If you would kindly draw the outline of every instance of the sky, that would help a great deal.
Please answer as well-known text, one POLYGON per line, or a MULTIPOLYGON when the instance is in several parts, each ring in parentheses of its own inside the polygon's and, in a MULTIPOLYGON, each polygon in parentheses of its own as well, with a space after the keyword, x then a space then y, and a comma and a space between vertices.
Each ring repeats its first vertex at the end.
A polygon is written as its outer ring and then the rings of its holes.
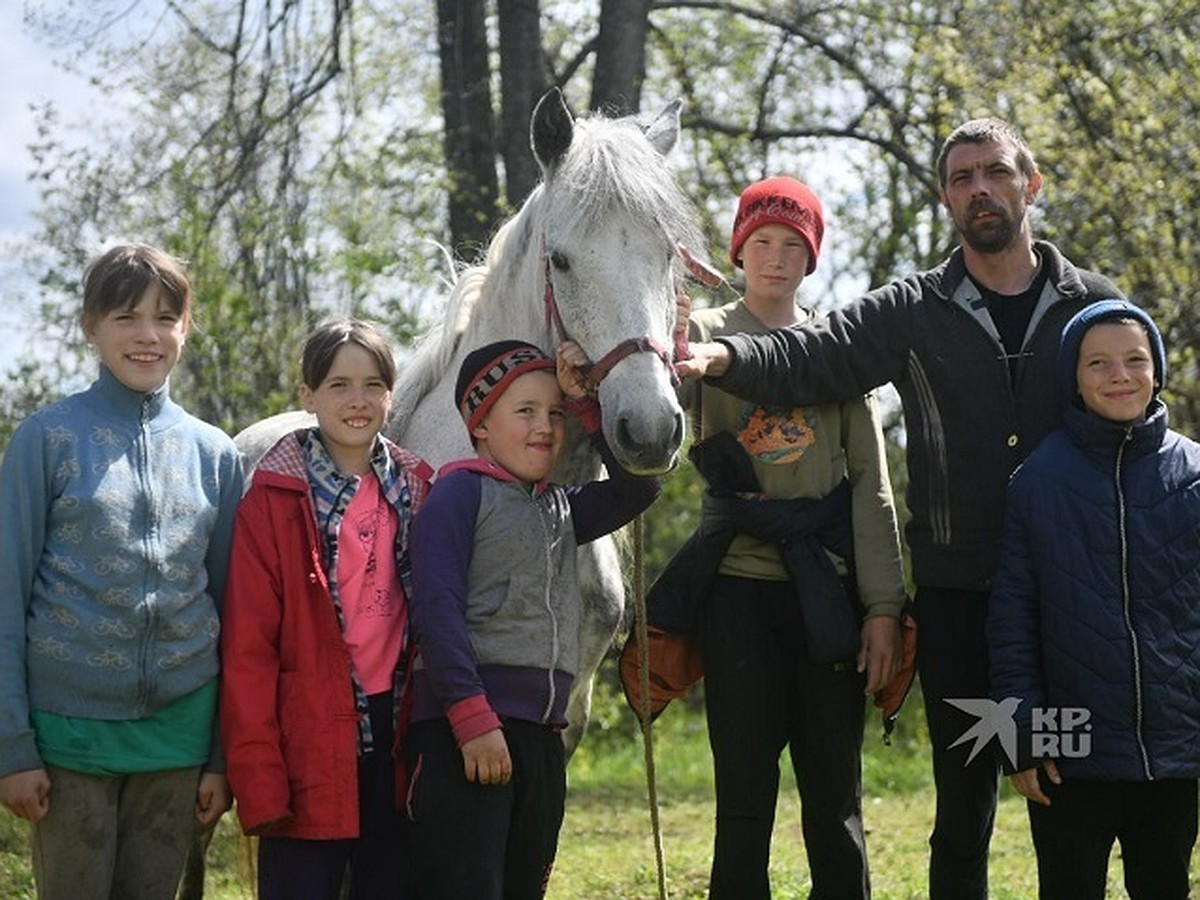
POLYGON ((23 10, 27 0, 0 0, 0 369, 8 369, 18 352, 32 342, 31 310, 19 300, 28 291, 28 281, 15 266, 12 242, 29 233, 34 227, 33 213, 38 203, 37 188, 27 180, 33 162, 27 147, 35 138, 34 116, 29 104, 52 100, 61 108, 64 122, 80 116, 95 96, 83 78, 62 71, 53 64, 52 51, 36 42, 23 23, 23 10))
POLYGON ((25 179, 30 165, 27 145, 34 137, 33 115, 27 106, 32 102, 69 96, 71 79, 55 70, 46 51, 35 44, 22 24, 22 0, 0 0, 0 83, 5 87, 0 93, 0 234, 7 236, 28 227, 30 213, 36 202, 36 193, 25 179))

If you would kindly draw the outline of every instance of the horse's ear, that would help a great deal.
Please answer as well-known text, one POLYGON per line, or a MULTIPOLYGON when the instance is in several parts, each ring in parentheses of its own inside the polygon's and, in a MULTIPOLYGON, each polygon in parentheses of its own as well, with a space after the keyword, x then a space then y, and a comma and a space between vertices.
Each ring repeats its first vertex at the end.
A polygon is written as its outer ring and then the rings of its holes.
POLYGON ((547 172, 566 155, 573 138, 573 120, 562 93, 558 87, 553 87, 542 96, 535 107, 531 121, 531 144, 535 157, 544 171, 547 172))
POLYGON ((666 156, 676 144, 680 130, 680 115, 682 107, 682 100, 676 99, 666 106, 660 114, 646 128, 645 135, 647 139, 660 155, 666 156))

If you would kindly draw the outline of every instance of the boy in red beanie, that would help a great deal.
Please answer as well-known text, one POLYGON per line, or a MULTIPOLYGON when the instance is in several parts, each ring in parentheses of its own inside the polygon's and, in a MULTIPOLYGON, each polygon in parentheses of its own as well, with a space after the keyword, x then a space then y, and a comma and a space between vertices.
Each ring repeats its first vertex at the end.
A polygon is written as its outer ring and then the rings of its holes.
MULTIPOLYGON (((703 505, 701 530, 671 564, 697 570, 691 551, 712 560, 707 590, 699 602, 698 621, 706 681, 706 708, 716 776, 717 822, 710 888, 711 898, 769 898, 768 861, 778 787, 780 753, 788 747, 802 802, 802 822, 815 897, 868 898, 869 880, 861 812, 861 750, 865 711, 864 692, 873 692, 891 680, 899 664, 899 615, 905 599, 898 534, 878 412, 873 396, 817 407, 788 408, 747 403, 707 384, 696 382, 688 399, 698 441, 692 457, 705 475, 724 467, 704 465, 703 457, 733 451, 751 484, 721 485, 710 478, 703 505)), ((742 193, 732 231, 730 260, 745 271, 745 295, 727 306, 692 312, 691 340, 702 341, 733 332, 759 332, 813 320, 817 316, 797 304, 797 289, 817 265, 824 229, 821 202, 809 188, 792 178, 776 177, 753 184, 742 193)))
POLYGON ((411 614, 419 655, 411 685, 412 723, 404 743, 408 767, 409 897, 425 900, 534 900, 544 895, 553 864, 565 802, 565 757, 561 735, 568 696, 579 665, 580 596, 576 573, 576 547, 619 528, 651 504, 658 492, 658 478, 629 476, 615 460, 599 432, 599 410, 594 397, 586 395, 578 367, 587 360, 576 344, 564 343, 553 361, 535 346, 519 341, 500 341, 470 352, 461 366, 454 397, 478 456, 445 465, 412 528, 414 585, 411 614), (564 444, 567 408, 577 413, 612 477, 566 488, 547 481, 564 444))
POLYGON ((804 275, 809 275, 815 270, 824 233, 824 225, 822 205, 816 195, 805 184, 786 176, 779 176, 760 181, 747 187, 741 194, 731 237, 730 260, 735 267, 744 268, 741 256, 741 250, 747 239, 760 228, 772 224, 785 226, 800 236, 807 250, 807 263, 804 268, 804 275))

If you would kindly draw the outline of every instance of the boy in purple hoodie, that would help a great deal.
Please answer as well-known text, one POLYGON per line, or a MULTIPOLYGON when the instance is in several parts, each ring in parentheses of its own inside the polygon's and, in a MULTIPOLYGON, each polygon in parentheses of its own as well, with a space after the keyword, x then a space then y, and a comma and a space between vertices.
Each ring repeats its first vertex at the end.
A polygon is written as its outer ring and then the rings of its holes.
POLYGON ((414 577, 411 617, 419 654, 412 680, 412 722, 404 742, 409 775, 410 896, 431 900, 538 898, 544 896, 555 856, 565 799, 565 757, 561 737, 567 700, 579 663, 580 602, 575 547, 620 528, 652 503, 659 491, 658 479, 624 473, 599 434, 599 407, 584 389, 578 366, 587 361, 576 344, 560 346, 556 363, 534 345, 504 340, 473 351, 462 363, 454 395, 478 456, 445 465, 413 527, 411 542, 414 577), (577 414, 613 477, 569 488, 547 482, 563 447, 567 409, 577 414))

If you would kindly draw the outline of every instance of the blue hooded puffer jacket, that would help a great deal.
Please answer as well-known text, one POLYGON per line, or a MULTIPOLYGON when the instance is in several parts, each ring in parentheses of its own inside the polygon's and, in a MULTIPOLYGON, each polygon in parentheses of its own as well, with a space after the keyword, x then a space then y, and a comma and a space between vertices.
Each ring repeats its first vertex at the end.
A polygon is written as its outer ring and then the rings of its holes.
POLYGON ((1082 310, 1065 326, 1059 357, 1060 386, 1072 397, 1063 428, 1049 435, 1014 475, 1009 485, 1003 551, 989 607, 988 633, 993 700, 1017 697, 1018 769, 1032 767, 1036 756, 1054 756, 1064 777, 1128 781, 1200 777, 1200 445, 1168 428, 1166 408, 1156 396, 1166 374, 1165 352, 1157 327, 1143 311, 1124 301, 1101 301, 1082 310), (1123 426, 1085 411, 1077 395, 1075 367, 1083 334, 1096 323, 1130 317, 1146 327, 1155 364, 1156 388, 1144 421, 1123 426), (1035 715, 1034 709, 1084 709, 1089 715, 1063 740, 1061 716, 1035 715))

